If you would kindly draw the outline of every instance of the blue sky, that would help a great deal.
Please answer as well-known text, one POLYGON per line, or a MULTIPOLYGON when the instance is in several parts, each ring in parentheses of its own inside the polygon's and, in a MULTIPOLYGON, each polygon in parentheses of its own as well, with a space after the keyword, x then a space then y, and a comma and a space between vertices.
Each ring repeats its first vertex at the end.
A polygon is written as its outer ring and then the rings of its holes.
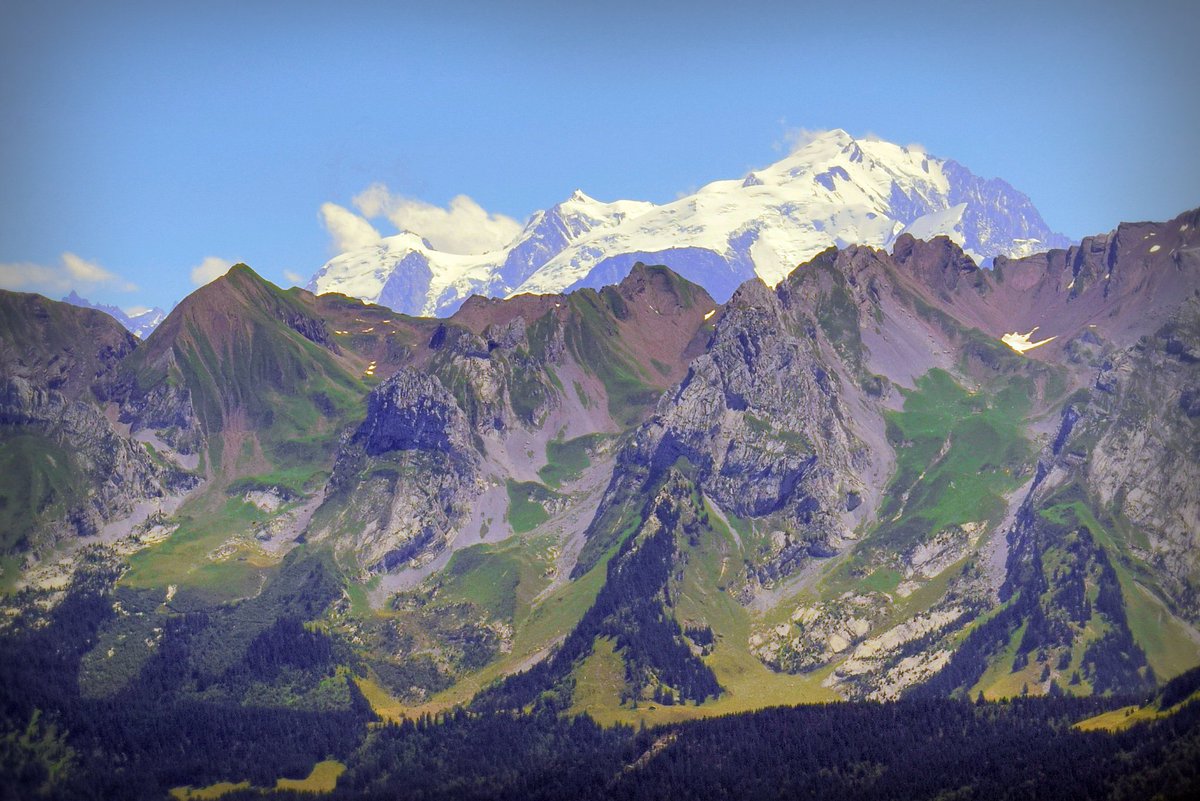
POLYGON ((1127 219, 1165 219, 1200 203, 1200 110, 1195 87, 1200 55, 1194 36, 1200 16, 1195 3, 804 3, 613 2, 441 3, 81 3, 8 1, 0 5, 0 104, 5 122, 0 167, 0 285, 60 296, 69 283, 90 297, 123 306, 172 304, 229 261, 245 261, 273 281, 312 275, 334 247, 319 210, 327 202, 344 205, 377 182, 400 196, 443 207, 462 193, 488 213, 522 220, 579 188, 600 199, 634 198, 660 201, 779 159, 793 130, 833 128, 924 146, 933 154, 957 159, 979 175, 1001 177, 1031 196, 1051 226, 1073 237, 1104 231, 1127 219))

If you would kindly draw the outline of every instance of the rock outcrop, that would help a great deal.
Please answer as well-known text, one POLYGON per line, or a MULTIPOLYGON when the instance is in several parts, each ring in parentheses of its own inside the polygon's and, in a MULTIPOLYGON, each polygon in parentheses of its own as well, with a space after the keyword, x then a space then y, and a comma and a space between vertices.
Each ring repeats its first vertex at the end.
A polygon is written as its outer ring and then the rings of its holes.
POLYGON ((674 465, 690 474, 698 487, 725 512, 770 522, 779 532, 753 557, 764 582, 792 573, 806 558, 832 556, 853 536, 846 517, 850 497, 860 498, 863 488, 860 476, 869 457, 848 424, 840 374, 830 366, 818 343, 815 324, 804 309, 794 307, 755 278, 736 292, 717 323, 704 354, 693 361, 684 380, 661 397, 653 418, 639 429, 619 455, 615 476, 588 536, 609 536, 628 499, 650 489, 658 477, 674 465))
POLYGON ((474 434, 462 409, 437 377, 405 367, 373 390, 367 400, 367 417, 353 434, 343 440, 329 481, 324 502, 313 521, 313 536, 336 535, 335 548, 351 553, 363 566, 375 570, 390 570, 422 554, 438 549, 467 516, 470 499, 480 491, 480 456, 474 445, 474 434))
POLYGON ((35 386, 25 379, 12 376, 0 389, 0 434, 6 446, 41 457, 16 483, 6 482, 3 507, 13 528, 6 532, 5 546, 44 554, 69 537, 95 536, 106 523, 131 515, 140 502, 159 501, 192 488, 197 480, 185 471, 160 458, 156 459, 145 445, 119 433, 95 405, 81 400, 69 400, 57 391, 35 386))
POLYGON ((1149 564, 1179 613, 1194 624, 1200 622, 1200 444, 1200 423, 1195 398, 1200 396, 1200 302, 1193 298, 1154 334, 1143 338, 1135 347, 1110 353, 1103 359, 1092 387, 1065 411, 1053 458, 1052 486, 1078 481, 1117 522, 1140 533, 1128 544, 1135 555, 1149 564))

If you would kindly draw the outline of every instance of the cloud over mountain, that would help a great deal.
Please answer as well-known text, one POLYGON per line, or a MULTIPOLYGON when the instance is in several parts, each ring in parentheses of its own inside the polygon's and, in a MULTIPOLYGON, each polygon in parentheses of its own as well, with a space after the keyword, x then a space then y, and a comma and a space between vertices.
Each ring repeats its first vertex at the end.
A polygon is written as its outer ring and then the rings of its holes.
POLYGON ((137 286, 93 261, 89 261, 71 252, 63 252, 57 265, 45 265, 29 262, 18 262, 0 263, 0 286, 11 289, 29 291, 62 292, 77 287, 114 289, 124 292, 135 291, 137 286))
POLYGON ((352 201, 359 214, 333 203, 322 204, 321 213, 326 228, 332 236, 334 249, 341 252, 377 244, 382 237, 370 220, 387 219, 398 231, 416 234, 441 252, 456 254, 481 254, 499 249, 509 244, 522 231, 522 223, 506 215, 488 211, 466 194, 454 196, 445 207, 395 193, 382 183, 375 183, 358 195, 352 201))

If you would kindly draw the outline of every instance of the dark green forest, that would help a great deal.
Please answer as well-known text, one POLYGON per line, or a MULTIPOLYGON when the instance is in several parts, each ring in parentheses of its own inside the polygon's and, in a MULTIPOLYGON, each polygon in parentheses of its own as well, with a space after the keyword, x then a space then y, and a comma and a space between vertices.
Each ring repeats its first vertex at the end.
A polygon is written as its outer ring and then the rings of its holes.
MULTIPOLYGON (((294 559, 253 603, 175 616, 155 654, 121 693, 98 700, 80 694, 79 663, 114 610, 104 563, 82 572, 72 590, 41 625, 17 626, 0 639, 0 709, 7 734, 0 745, 0 799, 162 799, 171 787, 235 779, 270 788, 279 776, 304 777, 315 762, 333 757, 348 765, 331 799, 743 799, 752 798, 875 799, 1183 799, 1200 792, 1200 669, 1178 677, 1153 697, 1030 697, 1001 702, 919 697, 888 703, 859 702, 779 708, 652 729, 603 728, 586 717, 565 717, 547 700, 520 711, 464 710, 397 724, 379 724, 352 682, 336 667, 351 659, 334 641, 300 623, 307 611, 325 604, 333 584, 321 559, 294 559), (303 709, 265 708, 248 703, 256 686, 313 684, 346 686, 303 709), (1072 724, 1126 704, 1152 702, 1163 717, 1116 733, 1079 731, 1072 724), (196 651, 219 623, 226 652, 196 651)), ((229 799, 263 798, 265 792, 251 789, 222 796, 229 799)), ((269 797, 313 797, 277 791, 269 797)))

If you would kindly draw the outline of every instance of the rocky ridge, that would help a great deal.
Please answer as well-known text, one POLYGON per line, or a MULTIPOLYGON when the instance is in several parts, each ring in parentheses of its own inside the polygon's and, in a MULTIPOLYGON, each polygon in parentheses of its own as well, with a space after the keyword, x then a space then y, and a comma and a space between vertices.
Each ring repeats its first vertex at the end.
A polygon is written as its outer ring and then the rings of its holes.
MULTIPOLYGON (((429 699, 468 674, 491 678, 543 664, 510 690, 529 704, 547 692, 566 710, 598 671, 623 667, 622 716, 647 703, 701 702, 710 711, 748 703, 748 683, 828 696, 887 698, 922 692, 966 695, 1137 690, 1200 659, 1182 633, 1194 618, 1194 513, 1186 490, 1194 481, 1195 310, 1194 211, 1168 223, 1131 225, 1081 246, 981 268, 949 238, 896 237, 891 252, 861 245, 822 251, 772 288, 752 278, 723 305, 667 268, 638 265, 616 286, 504 300, 473 298, 446 320, 413 318, 342 296, 277 290, 243 267, 186 300, 146 343, 114 339, 112 356, 50 355, 11 334, 30 388, 9 382, 6 435, 50 417, 70 422, 70 437, 100 437, 104 422, 118 439, 104 446, 129 458, 113 474, 145 495, 174 486, 137 465, 177 471, 187 456, 206 479, 164 529, 181 526, 201 568, 250 578, 229 585, 248 593, 284 554, 331 551, 347 587, 334 626, 368 650, 403 698, 429 699), (370 604, 386 607, 395 630, 368 622, 370 604), (1057 309, 1034 336, 1023 326, 1057 309), (442 614, 448 624, 416 632, 442 614)), ((170 549, 148 549, 137 561, 167 572, 170 549)))

